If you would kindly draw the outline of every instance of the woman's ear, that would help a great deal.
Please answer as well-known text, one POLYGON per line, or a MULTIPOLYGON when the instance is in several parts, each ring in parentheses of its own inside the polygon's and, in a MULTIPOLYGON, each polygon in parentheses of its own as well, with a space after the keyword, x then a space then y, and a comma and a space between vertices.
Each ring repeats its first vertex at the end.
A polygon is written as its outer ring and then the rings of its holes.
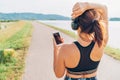
POLYGON ((77 30, 80 34, 81 32, 81 28, 79 26, 77 30))
POLYGON ((81 32, 81 28, 79 27, 78 27, 77 32, 78 36, 81 32))

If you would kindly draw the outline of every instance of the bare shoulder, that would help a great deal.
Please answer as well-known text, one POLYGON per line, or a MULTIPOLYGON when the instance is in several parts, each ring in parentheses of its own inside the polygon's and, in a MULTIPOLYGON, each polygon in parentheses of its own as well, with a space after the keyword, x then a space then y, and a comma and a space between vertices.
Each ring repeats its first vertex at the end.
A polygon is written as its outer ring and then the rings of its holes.
POLYGON ((66 50, 70 49, 69 50, 75 45, 72 43, 68 43, 70 44, 62 44, 60 50, 68 51, 66 50))
POLYGON ((62 44, 60 50, 61 54, 67 55, 73 51, 75 47, 74 43, 69 43, 71 44, 62 44))
POLYGON ((63 58, 64 56, 65 65, 66 67, 73 68, 77 65, 80 58, 79 50, 78 49, 74 43, 69 43, 71 44, 64 44, 61 46, 61 50, 62 52, 61 53, 63 58), (71 63, 72 62, 74 63, 71 63))

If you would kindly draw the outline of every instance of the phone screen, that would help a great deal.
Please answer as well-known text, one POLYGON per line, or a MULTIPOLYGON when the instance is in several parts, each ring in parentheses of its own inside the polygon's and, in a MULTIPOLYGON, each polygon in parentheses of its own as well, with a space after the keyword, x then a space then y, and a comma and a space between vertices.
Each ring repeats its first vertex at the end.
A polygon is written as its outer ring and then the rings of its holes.
POLYGON ((55 32, 57 33, 53 33, 53 35, 57 44, 58 44, 62 43, 61 38, 59 32, 55 32))

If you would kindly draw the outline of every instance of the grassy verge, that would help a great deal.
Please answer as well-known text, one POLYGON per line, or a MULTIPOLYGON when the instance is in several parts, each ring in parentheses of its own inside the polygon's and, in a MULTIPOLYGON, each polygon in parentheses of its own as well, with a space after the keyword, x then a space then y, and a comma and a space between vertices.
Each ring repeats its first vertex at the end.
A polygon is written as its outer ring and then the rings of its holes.
POLYGON ((105 49, 105 53, 114 58, 118 60, 120 60, 120 49, 116 48, 113 48, 109 46, 106 46, 105 49))
POLYGON ((38 23, 40 23, 47 26, 59 31, 64 33, 75 39, 77 38, 77 36, 74 32, 67 30, 54 26, 49 25, 41 22, 38 23))
POLYGON ((20 30, 22 29, 22 28, 25 24, 25 22, 23 21, 19 21, 17 22, 4 23, 0 23, 3 24, 7 27, 4 29, 0 29, 0 42, 2 42, 10 37, 20 30))
MULTIPOLYGON (((120 49, 109 47, 111 46, 106 46, 104 52, 109 55, 118 60, 120 60, 120 49)), ((75 39, 77 38, 77 35, 74 34, 76 33, 66 30, 53 26, 43 23, 40 22, 40 23, 52 28, 60 31, 70 36, 75 39)))
MULTIPOLYGON (((27 22, 21 22, 25 25, 19 24, 21 25, 17 24, 19 25, 13 28, 17 28, 19 27, 20 29, 15 32, 11 36, 7 37, 6 35, 7 38, 6 39, 1 41, 0 44, 0 49, 5 49, 10 48, 15 49, 16 53, 17 56, 10 61, 5 63, 0 63, 0 80, 21 80, 21 77, 23 73, 24 69, 24 62, 25 56, 27 52, 28 47, 30 43, 32 32, 32 27, 31 23, 27 22)), ((9 32, 9 30, 7 31, 8 33, 12 31, 11 29, 9 32)), ((14 29, 13 30, 14 31, 14 29)))
POLYGON ((20 20, 0 20, 0 22, 15 22, 20 20))

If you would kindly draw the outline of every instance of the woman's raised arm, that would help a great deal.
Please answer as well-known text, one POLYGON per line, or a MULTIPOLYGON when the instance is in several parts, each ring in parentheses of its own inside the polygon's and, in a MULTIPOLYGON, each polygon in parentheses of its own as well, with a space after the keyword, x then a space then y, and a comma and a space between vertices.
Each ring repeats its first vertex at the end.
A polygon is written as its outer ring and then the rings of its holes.
POLYGON ((86 9, 94 9, 100 14, 99 17, 100 22, 103 26, 105 28, 104 35, 104 46, 107 44, 109 35, 108 32, 108 14, 107 7, 104 5, 92 3, 88 3, 88 5, 86 9))

